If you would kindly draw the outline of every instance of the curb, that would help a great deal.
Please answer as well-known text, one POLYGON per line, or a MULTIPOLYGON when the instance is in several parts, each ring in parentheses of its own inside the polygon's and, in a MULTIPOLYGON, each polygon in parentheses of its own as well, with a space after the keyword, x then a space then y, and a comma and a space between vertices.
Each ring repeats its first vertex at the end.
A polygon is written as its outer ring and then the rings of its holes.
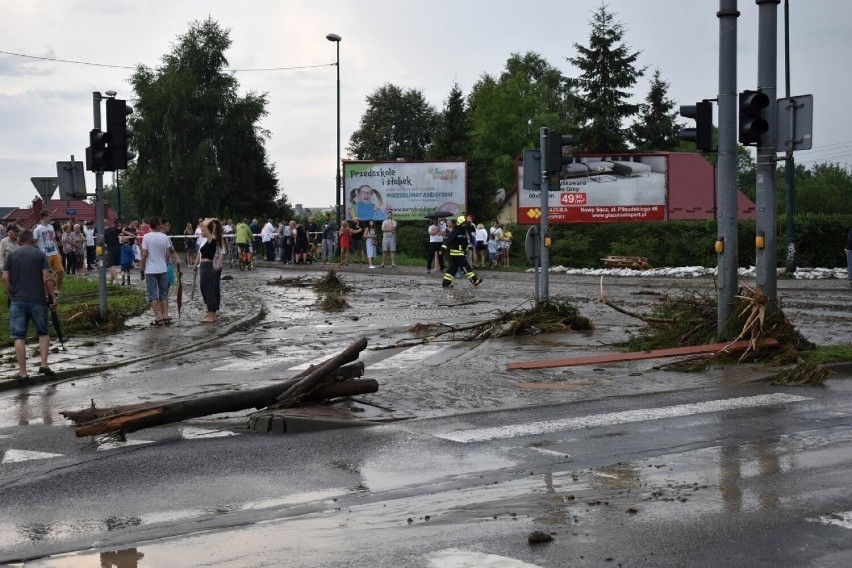
POLYGON ((249 430, 259 433, 289 434, 347 428, 365 427, 379 424, 380 423, 350 418, 329 418, 298 416, 286 416, 271 413, 253 417, 249 420, 247 426, 249 430))

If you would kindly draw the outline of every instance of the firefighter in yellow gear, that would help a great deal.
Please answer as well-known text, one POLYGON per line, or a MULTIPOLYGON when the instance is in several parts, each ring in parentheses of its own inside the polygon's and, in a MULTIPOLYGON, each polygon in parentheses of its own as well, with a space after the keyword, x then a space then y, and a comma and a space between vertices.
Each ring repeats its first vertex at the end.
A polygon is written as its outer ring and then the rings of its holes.
POLYGON ((469 232, 467 225, 468 222, 465 216, 459 216, 456 225, 453 229, 442 248, 449 251, 450 260, 449 265, 443 277, 442 284, 443 287, 449 287, 453 285, 454 276, 460 268, 463 271, 468 279, 474 286, 478 286, 482 282, 481 278, 477 277, 467 259, 467 252, 473 248, 473 244, 470 239, 469 232))

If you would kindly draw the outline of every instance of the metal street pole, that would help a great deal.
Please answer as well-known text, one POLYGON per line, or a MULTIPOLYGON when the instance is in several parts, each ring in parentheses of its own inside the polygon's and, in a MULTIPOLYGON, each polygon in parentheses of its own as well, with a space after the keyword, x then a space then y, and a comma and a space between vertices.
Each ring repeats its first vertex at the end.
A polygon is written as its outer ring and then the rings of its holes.
POLYGON ((760 138, 757 148, 757 158, 756 171, 757 175, 756 198, 757 211, 756 228, 756 282, 758 291, 768 298, 766 311, 771 315, 777 308, 777 278, 776 183, 775 179, 776 161, 777 106, 775 102, 777 97, 777 6, 781 0, 755 0, 759 10, 758 31, 758 89, 766 95, 770 103, 762 112, 762 116, 768 123, 768 129, 760 138))
POLYGON ((341 195, 342 191, 341 168, 341 152, 340 148, 341 132, 341 123, 340 119, 341 111, 340 84, 340 48, 341 36, 332 33, 325 36, 328 40, 336 43, 336 53, 337 83, 336 87, 337 91, 337 146, 336 169, 336 221, 338 229, 341 225, 341 195))
POLYGON ((548 234, 548 228, 550 177, 547 170, 553 166, 546 164, 548 129, 545 127, 540 128, 541 180, 540 206, 541 210, 540 227, 540 258, 539 269, 541 273, 539 301, 545 301, 549 300, 549 252, 544 240, 548 234))
MULTIPOLYGON (((795 256, 796 252, 794 236, 795 187, 795 160, 793 154, 793 143, 789 143, 785 164, 786 200, 786 272, 791 273, 795 272, 796 268, 795 256)), ((789 0, 785 0, 784 8, 785 60, 785 96, 788 100, 791 96, 790 89, 790 52, 789 21, 789 0)), ((791 129, 791 139, 795 137, 793 129, 791 129)), ((792 116, 794 111, 790 110, 792 116)))
MULTIPOLYGON (((106 276, 106 270, 104 254, 104 207, 103 184, 103 170, 97 170, 95 174, 96 186, 95 184, 96 204, 96 229, 97 233, 96 252, 98 259, 98 280, 99 302, 99 314, 101 320, 105 320, 107 311, 106 276)), ((102 97, 100 92, 93 92, 93 107, 94 129, 101 130, 101 104, 102 97)))
POLYGON ((725 328, 732 310, 737 289, 738 247, 737 167, 737 81, 737 19, 740 14, 737 8, 737 0, 720 0, 718 15, 719 21, 719 84, 718 103, 719 121, 718 140, 717 197, 716 212, 718 235, 722 250, 717 253, 717 334, 720 339, 729 339, 732 331, 725 328))

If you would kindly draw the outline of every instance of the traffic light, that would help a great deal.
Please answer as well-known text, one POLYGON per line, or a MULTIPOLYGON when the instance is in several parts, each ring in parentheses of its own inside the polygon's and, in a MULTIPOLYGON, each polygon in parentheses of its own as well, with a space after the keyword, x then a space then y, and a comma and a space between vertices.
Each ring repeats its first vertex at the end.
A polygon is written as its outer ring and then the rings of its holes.
POLYGON ((90 145, 86 150, 86 169, 93 172, 109 170, 107 142, 107 134, 98 129, 94 129, 90 131, 90 145))
POLYGON ((133 129, 127 126, 127 116, 132 114, 133 110, 124 100, 109 98, 106 102, 106 119, 110 160, 107 170, 112 171, 126 169, 128 161, 132 160, 137 156, 128 149, 130 139, 133 135, 133 129))
POLYGON ((757 145, 762 135, 768 131, 769 127, 768 121, 761 116, 762 110, 769 106, 769 99, 767 95, 759 91, 750 90, 746 90, 739 94, 739 132, 738 141, 744 145, 757 145))
POLYGON ((705 100, 692 105, 684 105, 680 106, 680 115, 685 118, 695 119, 695 128, 681 128, 679 134, 680 139, 694 142, 699 150, 708 151, 712 149, 712 125, 713 117, 712 102, 705 100))
POLYGON ((563 164, 570 163, 573 158, 568 155, 563 155, 562 150, 563 146, 569 145, 573 144, 573 137, 569 135, 563 135, 557 132, 547 132, 546 148, 544 154, 544 169, 550 174, 560 172, 563 164))

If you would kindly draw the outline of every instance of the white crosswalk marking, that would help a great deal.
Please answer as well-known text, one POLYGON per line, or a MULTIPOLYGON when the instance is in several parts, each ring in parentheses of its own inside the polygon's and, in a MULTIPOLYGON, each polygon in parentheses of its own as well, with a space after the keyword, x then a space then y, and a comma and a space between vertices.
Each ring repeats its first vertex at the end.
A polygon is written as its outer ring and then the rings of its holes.
POLYGON ((686 416, 696 414, 703 414, 741 408, 746 408, 812 400, 811 398, 779 393, 708 401, 657 408, 642 409, 563 419, 457 431, 435 435, 438 437, 457 442, 466 443, 544 434, 569 430, 686 416))
POLYGON ((22 450, 10 449, 5 452, 2 462, 3 464, 14 463, 33 460, 45 459, 62 456, 62 454, 42 452, 22 450))
POLYGON ((414 363, 416 363, 440 353, 448 348, 448 344, 441 345, 431 344, 414 346, 401 352, 367 367, 372 370, 403 369, 410 367, 414 363))
POLYGON ((128 440, 124 441, 108 440, 103 441, 99 441, 97 445, 97 451, 104 451, 116 449, 131 446, 149 444, 153 443, 153 441, 139 440, 128 440))
POLYGON ((809 518, 808 521, 836 526, 847 529, 852 529, 852 511, 847 511, 845 512, 835 513, 827 515, 823 515, 815 518, 809 518))
POLYGON ((224 437, 233 436, 237 433, 227 430, 217 430, 205 429, 194 427, 185 427, 181 429, 181 434, 184 439, 194 439, 205 438, 224 437))
POLYGON ((456 548, 451 548, 432 553, 428 556, 431 568, 541 568, 537 565, 528 563, 508 557, 494 554, 490 554, 456 548))

